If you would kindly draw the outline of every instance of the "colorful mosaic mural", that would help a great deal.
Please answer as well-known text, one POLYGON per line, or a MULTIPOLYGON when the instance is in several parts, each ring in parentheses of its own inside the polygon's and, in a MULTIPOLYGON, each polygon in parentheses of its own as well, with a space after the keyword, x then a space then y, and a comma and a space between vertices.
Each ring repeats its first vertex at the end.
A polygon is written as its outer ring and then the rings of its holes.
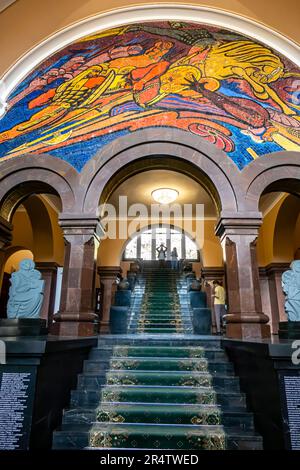
POLYGON ((175 22, 160 22, 121 27, 90 36, 70 45, 46 60, 23 81, 10 97, 8 111, 0 122, 0 161, 30 153, 39 154, 47 153, 68 161, 79 170, 105 145, 120 136, 127 135, 138 130, 156 126, 182 129, 200 136, 226 152, 240 169, 259 156, 280 150, 300 150, 300 71, 296 66, 273 50, 248 38, 232 32, 208 26, 175 22))

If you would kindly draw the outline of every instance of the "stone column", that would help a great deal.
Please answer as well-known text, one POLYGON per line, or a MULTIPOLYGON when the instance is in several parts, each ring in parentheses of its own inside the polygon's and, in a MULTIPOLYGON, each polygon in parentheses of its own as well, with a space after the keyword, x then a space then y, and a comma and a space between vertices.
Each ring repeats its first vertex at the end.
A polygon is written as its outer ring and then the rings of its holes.
POLYGON ((53 320, 54 308, 56 290, 57 272, 58 264, 54 262, 42 262, 36 261, 36 268, 42 273, 42 278, 45 282, 44 297, 43 303, 40 315, 42 318, 46 320, 48 325, 51 325, 53 320))
POLYGON ((13 226, 8 222, 0 216, 0 293, 1 291, 2 281, 4 270, 5 263, 6 259, 6 254, 5 250, 11 245, 12 238, 12 234, 13 226))
POLYGON ((286 321, 287 319, 284 307, 285 297, 282 288, 281 281, 282 273, 289 269, 290 263, 270 263, 265 269, 268 280, 269 285, 270 307, 272 318, 272 332, 277 335, 278 331, 279 323, 281 321, 286 321))
POLYGON ((100 275, 101 293, 101 312, 100 333, 104 334, 109 333, 110 308, 114 301, 114 295, 117 288, 116 280, 117 276, 122 271, 120 266, 99 266, 98 269, 98 274, 100 275))
POLYGON ((63 336, 90 336, 98 333, 98 317, 95 313, 94 307, 95 299, 95 274, 96 266, 95 247, 98 246, 101 229, 99 221, 96 217, 89 217, 82 215, 75 216, 62 214, 60 217, 59 223, 63 231, 65 242, 65 257, 63 273, 60 311, 54 316, 55 322, 52 328, 51 333, 63 336))
POLYGON ((258 216, 254 218, 222 217, 219 221, 216 228, 216 234, 220 237, 222 245, 225 264, 226 281, 227 291, 227 298, 229 310, 226 316, 226 336, 232 338, 263 338, 270 337, 270 328, 268 324, 269 318, 262 311, 259 278, 259 273, 256 256, 256 242, 259 228, 262 222, 262 218, 258 216))

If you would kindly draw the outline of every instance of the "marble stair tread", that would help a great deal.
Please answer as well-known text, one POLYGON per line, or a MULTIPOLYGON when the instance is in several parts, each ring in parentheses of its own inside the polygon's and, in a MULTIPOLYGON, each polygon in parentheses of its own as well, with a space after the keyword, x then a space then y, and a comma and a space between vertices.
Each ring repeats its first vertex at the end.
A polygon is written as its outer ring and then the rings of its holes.
POLYGON ((78 376, 78 390, 82 389, 97 390, 106 383, 108 385, 142 385, 164 385, 169 387, 178 386, 188 386, 212 388, 216 389, 229 390, 240 392, 239 384, 234 377, 222 376, 218 375, 214 376, 208 374, 194 373, 183 375, 170 373, 160 374, 160 375, 148 373, 148 371, 138 371, 135 373, 129 373, 129 371, 115 371, 104 374, 86 374, 78 376))
POLYGON ((207 359, 198 359, 192 360, 189 358, 169 358, 131 357, 127 356, 125 357, 112 357, 106 360, 102 359, 95 360, 91 359, 86 360, 84 364, 84 371, 91 369, 98 370, 106 370, 110 369, 115 370, 126 370, 131 369, 131 370, 166 371, 206 371, 210 373, 215 373, 222 372, 228 374, 226 375, 234 376, 234 370, 232 364, 227 361, 220 359, 211 360, 207 361, 207 359))
POLYGON ((175 335, 170 333, 162 334, 158 336, 149 334, 145 335, 132 333, 128 335, 104 335, 98 338, 98 347, 106 347, 110 345, 117 346, 142 346, 146 344, 147 346, 155 345, 158 347, 163 346, 172 347, 178 345, 179 339, 181 346, 188 346, 192 347, 201 345, 203 347, 210 347, 212 346, 220 348, 221 340, 219 336, 199 336, 191 334, 186 334, 180 333, 175 335))
MULTIPOLYGON (((159 334, 164 333, 168 330, 166 329, 158 328, 138 328, 137 327, 136 332, 137 335, 142 334, 159 334)), ((185 331, 182 329, 173 329, 169 328, 168 331, 174 334, 179 333, 185 331)))
POLYGON ((239 410, 221 407, 220 405, 178 404, 139 403, 133 402, 132 403, 120 402, 111 403, 107 402, 100 402, 97 408, 77 408, 64 411, 62 427, 65 430, 68 425, 88 426, 95 421, 112 420, 116 420, 116 417, 121 415, 127 423, 132 418, 136 420, 133 422, 158 422, 166 424, 168 423, 205 424, 221 424, 228 427, 239 427, 246 430, 254 429, 253 416, 245 410, 239 410))
POLYGON ((204 356, 197 357, 179 356, 156 356, 154 357, 146 355, 133 356, 129 355, 123 356, 116 355, 112 355, 109 359, 94 359, 90 358, 85 361, 85 363, 92 362, 96 363, 105 361, 110 363, 124 361, 137 361, 141 363, 157 363, 157 365, 164 364, 176 364, 184 362, 188 364, 204 364, 208 366, 212 365, 211 366, 219 364, 226 364, 229 370, 233 370, 233 365, 225 357, 214 359, 208 359, 204 356))
POLYGON ((88 360, 105 360, 122 357, 123 358, 149 358, 157 356, 163 359, 167 358, 172 359, 191 359, 200 358, 207 359, 208 361, 225 362, 230 363, 223 349, 214 348, 198 349, 194 347, 188 348, 171 348, 162 346, 158 347, 148 346, 149 347, 137 346, 130 346, 126 347, 120 346, 116 347, 94 348, 91 352, 88 360))
POLYGON ((204 386, 185 386, 147 385, 109 385, 105 384, 101 387, 93 388, 85 388, 85 390, 76 389, 71 391, 71 400, 72 406, 79 405, 78 399, 83 398, 92 399, 87 405, 97 405, 101 401, 118 401, 117 397, 123 399, 120 401, 127 401, 154 403, 177 403, 187 404, 191 403, 206 404, 214 404, 218 403, 223 406, 227 405, 234 406, 246 406, 245 394, 239 391, 230 389, 225 389, 221 386, 212 388, 204 386))
POLYGON ((96 424, 88 431, 58 431, 54 433, 54 449, 65 448, 73 449, 90 447, 100 449, 112 449, 110 448, 127 449, 135 448, 152 449, 208 450, 241 449, 262 449, 262 438, 252 432, 247 432, 227 431, 221 426, 202 426, 147 424, 100 424, 96 424))

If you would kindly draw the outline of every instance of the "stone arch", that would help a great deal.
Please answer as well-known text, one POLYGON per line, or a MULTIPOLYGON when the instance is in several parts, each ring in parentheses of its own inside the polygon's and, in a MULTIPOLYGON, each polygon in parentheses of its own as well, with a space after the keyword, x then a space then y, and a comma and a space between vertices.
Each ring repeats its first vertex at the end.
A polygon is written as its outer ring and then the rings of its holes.
POLYGON ((195 135, 178 129, 153 128, 137 131, 128 136, 122 137, 107 146, 85 165, 80 176, 80 186, 87 188, 82 207, 83 212, 94 213, 98 210, 99 200, 104 201, 115 187, 117 183, 113 178, 119 173, 121 180, 142 170, 137 163, 143 160, 143 170, 152 169, 154 165, 164 165, 162 157, 169 159, 168 163, 172 162, 172 170, 178 163, 178 168, 182 168, 185 173, 190 172, 190 176, 202 182, 217 205, 220 212, 225 211, 236 212, 240 203, 242 203, 239 171, 227 155, 212 144, 195 135))
POLYGON ((133 235, 124 242, 120 252, 120 261, 122 261, 122 257, 125 250, 128 244, 134 238, 145 231, 149 229, 153 229, 159 227, 168 227, 168 226, 172 229, 174 229, 182 232, 187 237, 192 241, 194 242, 197 247, 197 249, 199 253, 199 261, 202 262, 201 249, 196 239, 193 239, 193 238, 190 233, 183 228, 179 226, 172 224, 168 225, 168 224, 163 223, 161 224, 149 224, 142 227, 140 231, 136 231, 133 235))
POLYGON ((63 212, 71 212, 75 209, 76 199, 75 188, 77 187, 76 182, 78 175, 75 169, 65 162, 54 157, 46 156, 31 155, 25 156, 20 159, 13 159, 0 164, 0 216, 6 220, 10 221, 17 206, 25 199, 32 194, 48 193, 58 195, 61 200, 63 212))
POLYGON ((261 157, 253 162, 242 171, 241 175, 245 191, 245 209, 251 211, 258 211, 260 197, 263 193, 273 191, 282 191, 294 194, 300 194, 300 152, 286 151, 281 152, 276 152, 261 157))

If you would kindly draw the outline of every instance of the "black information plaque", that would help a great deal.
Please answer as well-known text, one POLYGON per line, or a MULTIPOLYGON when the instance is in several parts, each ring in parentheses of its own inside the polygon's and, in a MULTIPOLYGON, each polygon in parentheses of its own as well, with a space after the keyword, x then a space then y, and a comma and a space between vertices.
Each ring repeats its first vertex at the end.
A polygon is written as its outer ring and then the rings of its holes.
POLYGON ((29 444, 33 407, 35 390, 36 372, 35 367, 0 365, 0 450, 28 450, 29 444))
POLYGON ((300 371, 299 374, 291 373, 284 373, 280 374, 280 386, 284 428, 287 447, 292 450, 300 450, 300 371))

